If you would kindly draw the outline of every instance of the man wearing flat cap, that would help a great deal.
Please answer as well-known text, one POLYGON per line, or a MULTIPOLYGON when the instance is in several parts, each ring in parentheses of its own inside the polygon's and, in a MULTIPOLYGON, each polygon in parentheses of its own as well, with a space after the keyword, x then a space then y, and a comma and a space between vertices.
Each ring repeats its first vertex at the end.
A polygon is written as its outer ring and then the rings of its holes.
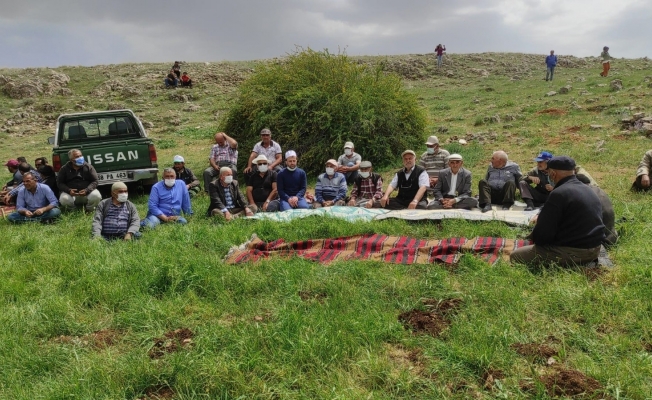
POLYGON ((176 173, 176 179, 181 180, 185 183, 191 198, 195 196, 200 193, 201 189, 200 182, 191 169, 187 168, 185 165, 185 159, 180 155, 175 155, 173 159, 173 167, 176 173))
POLYGON ((447 159, 450 154, 447 150, 441 149, 439 143, 438 137, 433 135, 429 137, 425 143, 426 147, 426 151, 421 156, 418 163, 419 166, 425 169, 428 174, 430 182, 428 192, 432 194, 433 191, 438 179, 438 175, 439 171, 445 169, 447 166, 447 159))
POLYGON ((208 217, 214 216, 228 221, 241 216, 253 216, 256 210, 256 205, 250 206, 240 191, 237 180, 233 180, 233 171, 228 167, 220 167, 220 177, 209 184, 209 189, 210 203, 207 212, 208 217))
POLYGON ((103 238, 106 240, 130 240, 140 237, 140 219, 137 211, 135 205, 128 200, 128 187, 122 182, 115 182, 111 188, 111 198, 105 199, 100 202, 96 208, 93 220, 91 234, 93 238, 103 238))
POLYGON ((359 165, 362 160, 361 155, 355 152, 354 144, 348 140, 344 146, 344 153, 339 157, 337 161, 338 165, 336 171, 341 173, 346 177, 347 185, 352 184, 358 176, 359 165))
POLYGON ((416 155, 414 151, 410 150, 405 150, 402 154, 402 159, 404 168, 398 171, 394 176, 381 200, 381 206, 390 210, 413 209, 426 209, 427 205, 425 194, 429 184, 429 177, 425 169, 419 166, 415 165, 416 159, 416 155), (396 197, 390 199, 389 196, 396 189, 399 191, 396 197))
POLYGON ((600 246, 604 236, 604 227, 602 219, 602 206, 599 198, 588 186, 579 181, 575 175, 575 162, 572 158, 565 156, 552 157, 548 162, 548 173, 555 186, 539 214, 535 225, 530 237, 534 244, 517 249, 510 256, 511 262, 526 264, 541 264, 556 263, 562 266, 568 266, 585 264, 597 259, 600 251, 600 246))
POLYGON ((525 211, 533 211, 534 207, 542 205, 547 200, 549 193, 554 189, 549 179, 547 168, 547 163, 553 156, 550 152, 542 151, 534 159, 537 163, 536 167, 531 170, 523 177, 519 183, 519 187, 521 195, 526 204, 525 211), (533 188, 531 184, 535 185, 533 188))
POLYGON ((344 206, 347 192, 347 180, 343 173, 335 172, 338 165, 337 161, 333 159, 326 160, 325 168, 325 172, 318 176, 315 188, 315 200, 313 203, 313 208, 317 208, 335 206, 344 206))
POLYGON ((448 168, 443 169, 438 172, 438 178, 434 190, 435 199, 428 205, 428 209, 471 209, 477 207, 478 203, 476 199, 472 197, 471 183, 472 179, 472 175, 470 171, 462 167, 463 163, 463 157, 459 154, 453 154, 448 157, 448 168))
POLYGON ((373 167, 371 161, 364 161, 360 162, 359 175, 355 181, 353 186, 348 204, 349 206, 353 206, 369 208, 381 208, 380 201, 383 195, 383 181, 381 176, 372 171, 373 167))

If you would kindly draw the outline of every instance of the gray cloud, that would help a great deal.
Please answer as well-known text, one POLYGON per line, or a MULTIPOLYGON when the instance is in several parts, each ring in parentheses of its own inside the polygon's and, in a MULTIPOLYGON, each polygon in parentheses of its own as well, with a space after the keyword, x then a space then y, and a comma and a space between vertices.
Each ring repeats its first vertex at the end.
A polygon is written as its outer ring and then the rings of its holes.
POLYGON ((12 57, 3 57, 0 65, 10 67, 76 65, 134 62, 239 60, 277 57, 293 51, 296 45, 334 51, 345 48, 349 55, 403 54, 431 52, 437 43, 445 43, 450 51, 460 53, 494 51, 545 53, 553 47, 561 54, 596 55, 604 43, 613 43, 612 51, 623 57, 643 57, 651 48, 645 42, 652 34, 650 19, 652 6, 643 0, 622 0, 616 3, 605 0, 475 0, 448 1, 440 0, 406 0, 401 2, 384 0, 284 0, 218 1, 210 3, 195 0, 175 2, 165 0, 113 1, 85 0, 52 0, 47 2, 28 0, 6 4, 7 0, 0 0, 3 12, 0 18, 0 51, 12 57))

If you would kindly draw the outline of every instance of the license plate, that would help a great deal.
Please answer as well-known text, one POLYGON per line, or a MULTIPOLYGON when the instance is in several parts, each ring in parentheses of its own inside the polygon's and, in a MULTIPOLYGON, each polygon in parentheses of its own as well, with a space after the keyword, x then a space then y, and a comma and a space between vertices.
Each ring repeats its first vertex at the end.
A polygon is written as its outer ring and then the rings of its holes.
POLYGON ((98 173, 98 180, 101 181, 114 180, 118 180, 127 179, 128 176, 127 171, 114 171, 116 172, 102 173, 98 173))

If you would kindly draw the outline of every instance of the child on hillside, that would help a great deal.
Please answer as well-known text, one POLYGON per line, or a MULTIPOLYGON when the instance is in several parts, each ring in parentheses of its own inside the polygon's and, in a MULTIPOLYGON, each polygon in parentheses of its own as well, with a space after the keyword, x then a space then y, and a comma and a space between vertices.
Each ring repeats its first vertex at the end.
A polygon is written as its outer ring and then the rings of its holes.
POLYGON ((192 88, 192 80, 187 74, 187 72, 183 72, 182 76, 181 77, 181 86, 184 87, 192 88))

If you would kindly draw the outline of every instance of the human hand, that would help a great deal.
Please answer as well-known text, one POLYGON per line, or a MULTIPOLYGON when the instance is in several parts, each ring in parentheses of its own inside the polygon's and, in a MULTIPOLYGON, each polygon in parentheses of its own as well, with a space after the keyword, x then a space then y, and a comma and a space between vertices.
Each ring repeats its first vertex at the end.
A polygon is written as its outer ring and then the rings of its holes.
POLYGON ((79 195, 76 189, 70 189, 69 194, 72 196, 77 196, 79 195))
POLYGON ((533 184, 538 185, 540 182, 540 178, 538 177, 533 176, 529 177, 529 179, 533 184))
POLYGON ((87 192, 86 193, 86 189, 83 189, 79 191, 78 194, 80 196, 85 196, 87 192))
POLYGON ((649 175, 642 175, 641 181, 641 185, 646 188, 650 186, 650 180, 649 175))
POLYGON ((132 240, 132 235, 131 233, 127 233, 124 237, 124 240, 127 241, 128 241, 132 240))
POLYGON ((245 208, 245 215, 249 217, 254 215, 252 211, 248 208, 245 208))
POLYGON ((365 208, 373 208, 373 200, 370 200, 365 203, 365 208))
POLYGON ((38 208, 40 209, 35 210, 33 214, 37 216, 42 215, 44 213, 44 209, 42 208, 38 208))
POLYGON ((268 205, 269 205, 269 201, 267 201, 263 203, 262 208, 263 211, 267 211, 268 205))
POLYGON ((289 203, 291 207, 296 208, 298 204, 298 197, 294 196, 288 199, 288 203, 289 203))
POLYGON ((166 222, 174 222, 178 220, 180 218, 177 216, 168 216, 166 222))
POLYGON ((332 206, 334 203, 334 202, 329 200, 325 200, 323 203, 323 206, 326 207, 332 206))
POLYGON ((538 215, 540 214, 537 214, 532 217, 531 218, 529 222, 532 225, 536 224, 536 223, 538 219, 538 215))
POLYGON ((430 177, 429 179, 430 187, 435 187, 436 184, 438 180, 438 177, 430 177))
POLYGON ((27 210, 27 212, 26 210, 24 216, 29 218, 33 217, 34 214, 30 211, 27 210))
POLYGON ((415 209, 417 205, 417 202, 416 201, 412 201, 412 203, 411 201, 407 208, 410 209, 415 209))
POLYGON ((250 173, 252 171, 252 167, 250 166, 248 166, 242 171, 246 174, 250 173))
POLYGON ((555 187, 549 184, 547 184, 546 183, 545 188, 548 191, 552 191, 554 188, 555 187))
POLYGON ((349 206, 355 206, 356 202, 354 199, 352 199, 346 204, 349 206))
POLYGON ((454 199, 444 199, 443 198, 442 203, 444 209, 449 209, 453 208, 454 203, 455 205, 454 199))
POLYGON ((384 208, 386 205, 388 201, 389 200, 387 196, 383 196, 380 201, 382 207, 384 208))

